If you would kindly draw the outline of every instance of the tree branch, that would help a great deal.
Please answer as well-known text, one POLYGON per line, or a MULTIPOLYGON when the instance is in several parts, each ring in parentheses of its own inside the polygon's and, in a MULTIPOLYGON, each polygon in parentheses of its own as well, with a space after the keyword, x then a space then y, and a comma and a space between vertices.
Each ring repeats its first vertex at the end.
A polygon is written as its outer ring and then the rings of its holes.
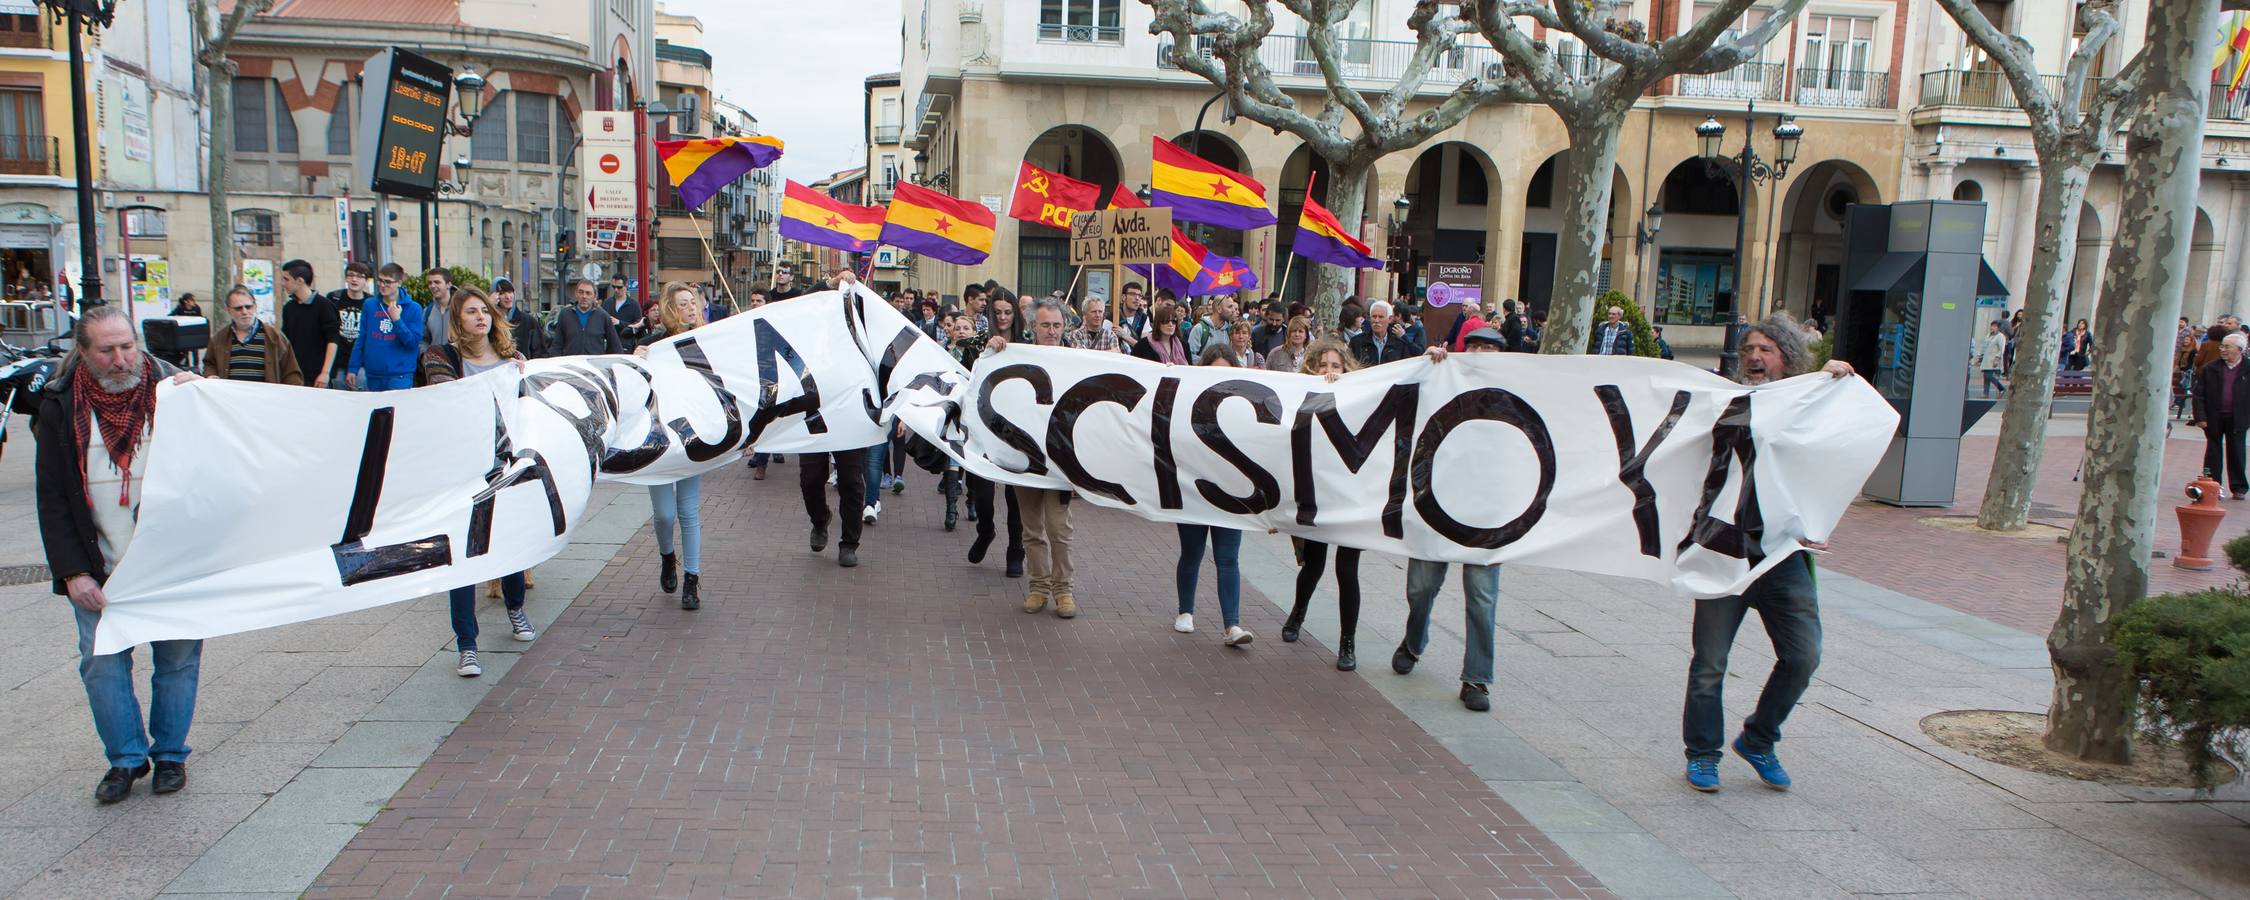
POLYGON ((2065 65, 2060 102, 2062 116, 2067 119, 2076 115, 2095 59, 2106 44, 2120 29, 2120 24, 2110 12, 2111 0, 2092 0, 2079 6, 2079 24, 2084 33, 2080 45, 2065 65))
MULTIPOLYGON (((1607 30, 1607 18, 1597 22, 1591 15, 1588 5, 1577 0, 1559 0, 1553 7, 1561 22, 1562 30, 1575 36, 1592 52, 1599 56, 1624 64, 1645 63, 1649 57, 1650 49, 1607 30)), ((1727 0, 1727 2, 1746 5, 1753 0, 1727 0)), ((1609 8, 1605 3, 1603 12, 1609 8)))
POLYGON ((2029 44, 2018 37, 2000 32, 1971 0, 1935 0, 1973 42, 1995 60, 2015 92, 2019 107, 2026 113, 2035 141, 2050 142, 2061 139, 2063 130, 2061 114, 2038 74, 2029 44))
MULTIPOLYGON (((1752 58, 1785 27, 1792 24, 1809 0, 1788 0, 1783 5, 1770 11, 1757 26, 1723 42, 1698 48, 1683 44, 1687 35, 1664 43, 1659 58, 1669 60, 1675 51, 1688 58, 1668 67, 1679 73, 1696 74, 1713 74, 1731 69, 1752 58)), ((1707 18, 1716 20, 1723 10, 1707 18)))
POLYGON ((1505 3, 1495 0, 1463 0, 1461 7, 1464 15, 1470 17, 1487 40, 1502 56, 1513 73, 1511 77, 1523 81, 1541 102, 1557 107, 1577 102, 1581 96, 1581 87, 1570 79, 1544 47, 1535 42, 1514 23, 1513 17, 1520 13, 1529 15, 1534 9, 1538 14, 1532 18, 1553 23, 1549 27, 1562 31, 1560 22, 1547 7, 1528 3, 1505 3))

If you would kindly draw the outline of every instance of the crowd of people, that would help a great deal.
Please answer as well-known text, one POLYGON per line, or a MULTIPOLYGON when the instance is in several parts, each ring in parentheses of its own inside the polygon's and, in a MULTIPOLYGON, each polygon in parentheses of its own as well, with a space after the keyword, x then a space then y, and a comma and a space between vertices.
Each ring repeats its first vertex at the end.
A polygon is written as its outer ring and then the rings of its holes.
MULTIPOLYGON (((227 324, 213 330, 201 377, 377 391, 441 384, 539 357, 637 353, 735 311, 690 283, 664 285, 645 314, 618 278, 606 296, 589 280, 569 284, 570 303, 546 322, 520 306, 506 279, 486 291, 453 282, 442 269, 425 272, 426 297, 411 296, 401 267, 349 265, 340 290, 320 295, 311 265, 294 259, 281 267, 279 326, 263 323, 248 289, 236 287, 223 298, 227 324)), ((94 790, 99 803, 116 803, 152 770, 155 794, 184 788, 201 641, 156 641, 151 711, 144 725, 131 677, 132 652, 95 657, 92 639, 106 601, 102 585, 132 539, 159 378, 196 379, 141 350, 133 324, 116 307, 98 306, 81 315, 72 352, 45 391, 36 421, 38 515, 57 592, 71 599, 79 627, 82 678, 110 766, 94 790)), ((1544 322, 1509 301, 1494 310, 1466 306, 1439 335, 1390 300, 1348 301, 1333 322, 1316 323, 1308 308, 1272 297, 1245 307, 1237 297, 1184 298, 1125 284, 1114 308, 1097 296, 1072 305, 1058 295, 1027 300, 989 281, 967 286, 956 299, 900 290, 890 302, 966 367, 1015 343, 1127 354, 1159 364, 1268 369, 1334 380, 1357 370, 1424 360, 1444 366, 1451 353, 1533 352, 1544 322)), ((811 552, 823 554, 834 537, 838 566, 857 567, 866 528, 880 521, 882 494, 904 492, 909 459, 939 469, 946 532, 957 529, 961 504, 974 527, 965 558, 981 566, 1004 527, 1003 577, 1027 579, 1022 611, 1074 618, 1082 611, 1073 558, 1073 492, 998 485, 933 456, 901 427, 891 439, 870 447, 796 457, 811 552)), ((1818 663, 1820 631, 1811 557, 1798 552, 1736 596, 1696 601, 1683 733, 1687 783, 1698 791, 1716 790, 1725 729, 1721 694, 1729 649, 1747 611, 1760 612, 1780 662, 1732 747, 1769 787, 1791 783, 1773 750, 1783 724, 1818 663)), ((1177 524, 1175 632, 1193 633, 1205 557, 1215 568, 1221 644, 1239 649, 1255 641, 1241 617, 1240 529, 1177 524)), ((648 488, 660 558, 656 588, 688 611, 701 607, 701 476, 648 488)), ((1338 604, 1337 669, 1355 670, 1362 549, 1294 539, 1299 569, 1281 639, 1299 641, 1315 592, 1332 570, 1338 604)), ((1471 711, 1491 709, 1500 566, 1462 566, 1466 640, 1458 699, 1471 711)), ((1813 369, 1804 329, 1784 317, 1743 326, 1743 383, 1755 385, 1813 369)), ((1407 574, 1405 637, 1390 657, 1394 672, 1410 674, 1427 648, 1435 601, 1451 566, 1413 559, 1407 574)), ((475 584, 449 594, 459 676, 480 676, 475 584)), ((530 572, 487 585, 501 600, 515 641, 537 638, 523 605, 530 572)), ((849 269, 834 272, 828 285, 805 286, 781 268, 770 286, 747 291, 747 309, 855 280, 849 269)), ((764 479, 779 456, 744 452, 754 479, 764 479)), ((1852 374, 1840 361, 1826 367, 1836 378, 1852 374)), ((2249 385, 2234 398, 2250 405, 2249 385)))

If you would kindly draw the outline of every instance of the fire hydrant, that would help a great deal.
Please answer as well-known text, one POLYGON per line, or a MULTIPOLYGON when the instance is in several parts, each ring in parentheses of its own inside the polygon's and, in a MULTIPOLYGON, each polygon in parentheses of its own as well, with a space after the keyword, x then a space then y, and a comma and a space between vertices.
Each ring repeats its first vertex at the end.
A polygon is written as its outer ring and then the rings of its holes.
POLYGON ((2191 503, 2176 507, 2182 539, 2182 552, 2174 561, 2174 567, 2198 571, 2209 571, 2216 567, 2208 555, 2212 538, 2226 513, 2218 504, 2221 488, 2207 470, 2185 489, 2191 503))

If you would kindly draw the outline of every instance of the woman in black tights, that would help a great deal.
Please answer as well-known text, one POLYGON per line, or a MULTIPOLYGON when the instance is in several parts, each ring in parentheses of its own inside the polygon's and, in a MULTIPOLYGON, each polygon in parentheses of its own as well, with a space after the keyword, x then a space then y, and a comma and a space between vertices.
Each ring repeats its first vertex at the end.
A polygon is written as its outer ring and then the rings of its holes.
MULTIPOLYGON (((1335 566, 1340 624, 1340 639, 1337 645, 1337 669, 1345 671, 1356 670, 1355 636, 1360 604, 1358 568, 1360 549, 1339 546, 1335 548, 1335 566)), ((1330 544, 1301 538, 1298 542, 1300 569, 1296 581, 1294 605, 1282 629, 1284 642, 1298 641, 1311 598, 1324 572, 1330 544)), ((1322 376, 1331 382, 1357 367, 1344 345, 1332 339, 1324 339, 1305 351, 1302 373, 1322 376)))
MULTIPOLYGON (((970 474, 966 480, 971 520, 976 524, 976 536, 967 555, 968 562, 981 564, 996 534, 995 494, 1004 498, 1007 538, 1004 575, 1011 578, 1022 577, 1024 570, 1025 553, 1017 499, 1015 491, 970 474)), ((1013 342, 1022 338, 1014 294, 994 285, 989 295, 987 309, 989 328, 973 336, 963 355, 955 356, 966 366, 973 366, 978 353, 996 333, 1013 342)))

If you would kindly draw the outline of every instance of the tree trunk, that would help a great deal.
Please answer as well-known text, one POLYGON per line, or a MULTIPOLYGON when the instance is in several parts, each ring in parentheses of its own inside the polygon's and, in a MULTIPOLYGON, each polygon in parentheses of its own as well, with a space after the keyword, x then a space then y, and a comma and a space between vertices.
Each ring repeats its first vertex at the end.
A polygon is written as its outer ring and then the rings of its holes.
MULTIPOLYGON (((1366 182, 1373 167, 1373 161, 1330 160, 1326 206, 1346 228, 1355 228, 1363 214, 1366 182)), ((1314 325, 1316 330, 1323 326, 1332 327, 1337 322, 1343 299, 1354 291, 1354 284, 1359 270, 1308 261, 1301 264, 1307 271, 1303 273, 1313 291, 1314 325)), ((1295 229, 1295 222, 1282 222, 1279 227, 1295 229)))
POLYGON ((2116 615, 2145 595, 2158 501, 2174 325, 2184 294, 2200 174, 2199 160, 2209 89, 2209 60, 2216 47, 2219 0, 2154 0, 2148 20, 2177 26, 2150 29, 2142 78, 2149 92, 2128 130, 2116 242, 2106 268, 2097 319, 2097 346, 2082 498, 2069 548, 2063 609, 2049 638, 2055 685, 2045 741, 2047 748, 2093 761, 2123 763, 2131 761, 2137 683, 2118 665, 2109 629, 2116 615))
POLYGON ((1572 142, 1563 168, 1564 179, 1556 185, 1555 195, 1565 199, 1546 329, 1542 337, 1540 352, 1554 354, 1581 354, 1586 351, 1597 292, 1601 254, 1608 235, 1611 193, 1622 118, 1584 115, 1564 118, 1572 142))
POLYGON ((228 159, 232 136, 231 77, 225 64, 224 47, 211 47, 206 51, 216 63, 205 63, 205 104, 210 113, 211 128, 208 133, 207 194, 211 240, 212 291, 205 303, 224 307, 225 293, 233 284, 233 245, 227 181, 228 159))
POLYGON ((2055 154, 2042 154, 2043 177, 2039 192, 2037 215, 2040 230, 2036 238, 2022 324, 2016 335, 2017 346, 2005 400, 1999 438, 1978 517, 1979 527, 2011 532, 2025 528, 2042 455, 2057 366, 2066 300, 2073 271, 2080 214, 2090 175, 2090 165, 2055 154))

